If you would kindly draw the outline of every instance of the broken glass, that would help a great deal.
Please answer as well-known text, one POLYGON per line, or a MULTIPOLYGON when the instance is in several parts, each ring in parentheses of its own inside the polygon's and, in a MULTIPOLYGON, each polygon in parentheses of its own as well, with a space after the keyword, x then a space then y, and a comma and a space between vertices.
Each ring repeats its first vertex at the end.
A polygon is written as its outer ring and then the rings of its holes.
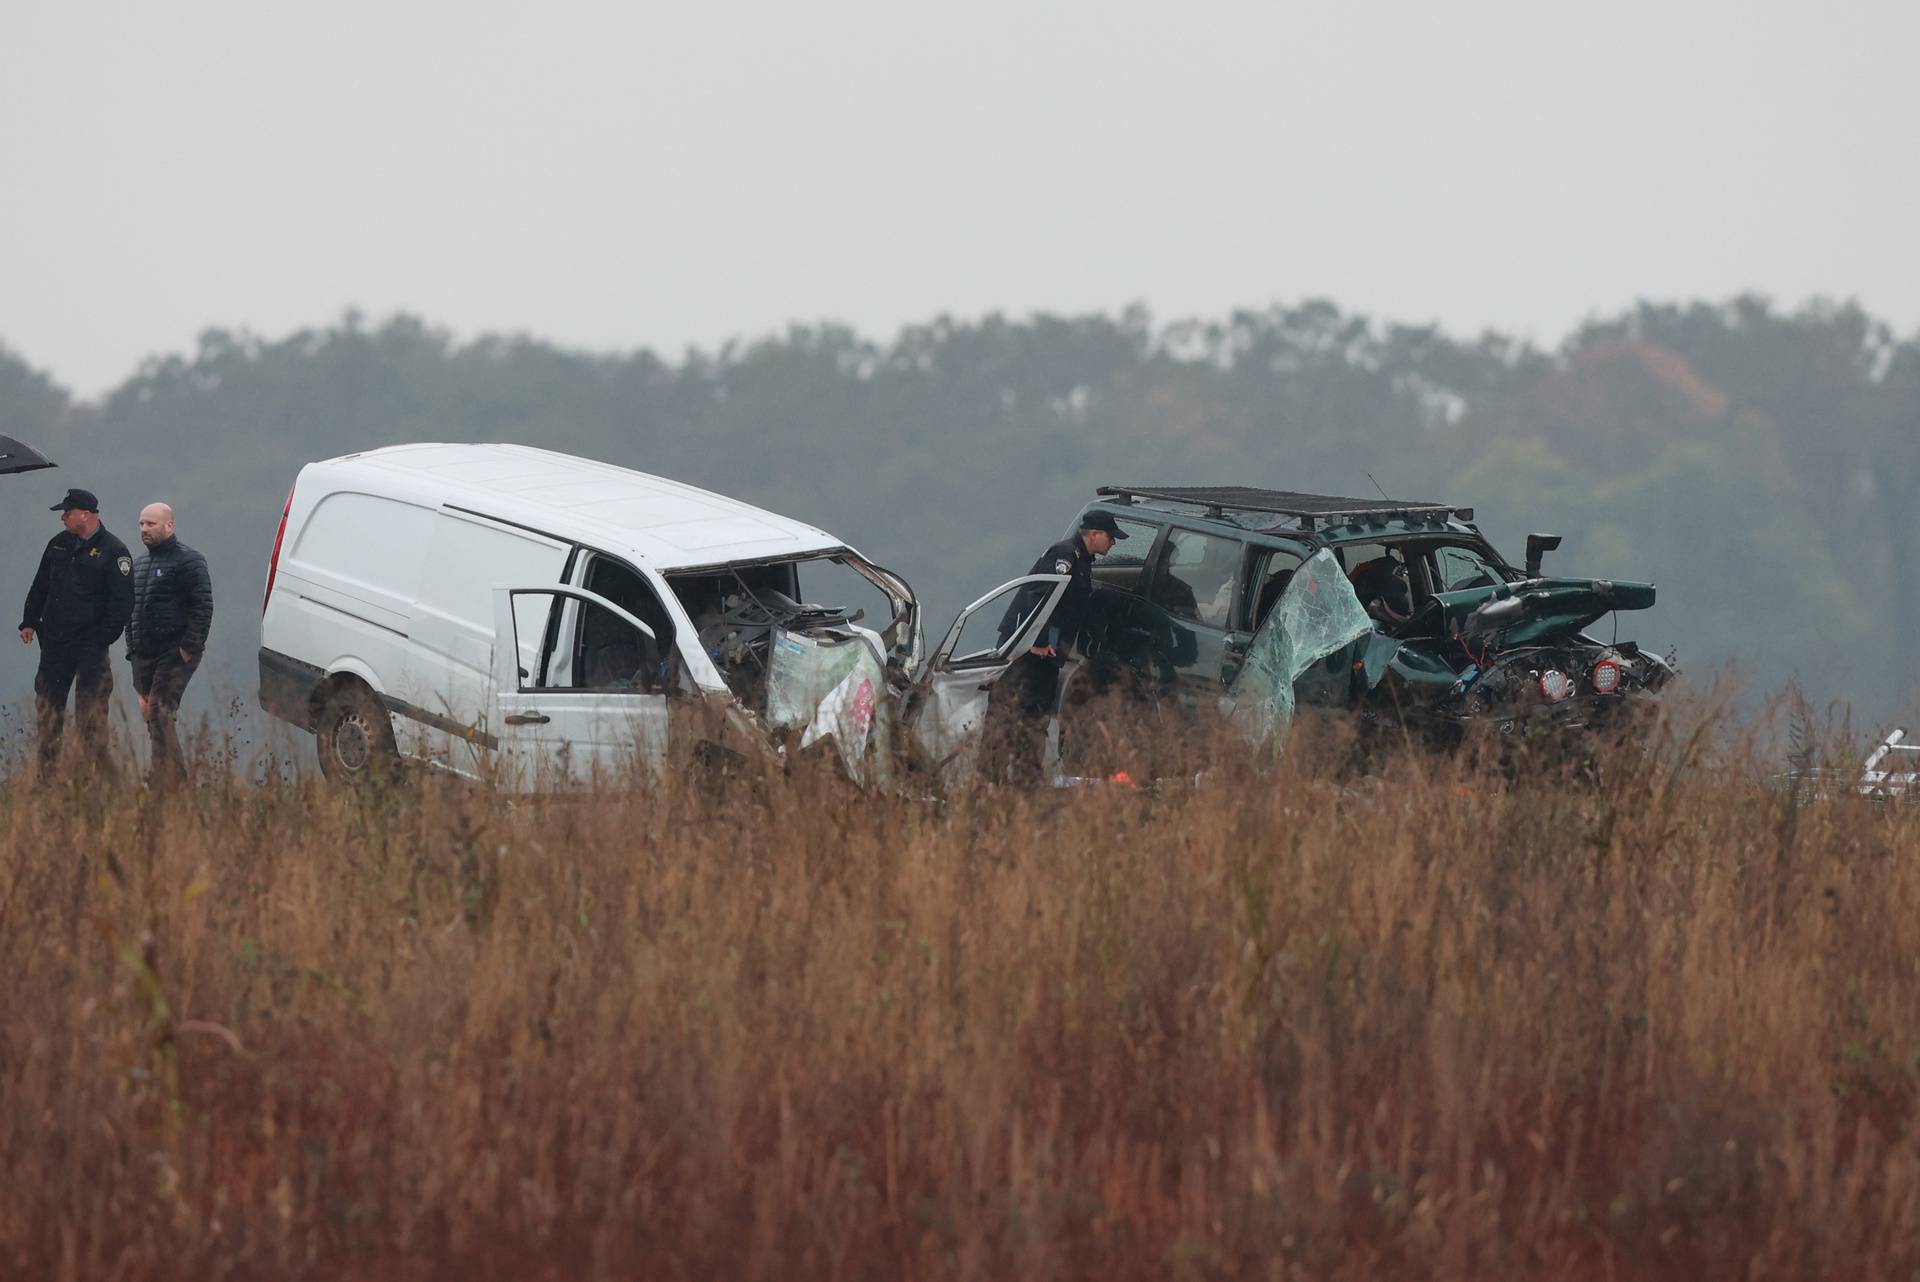
POLYGON ((886 783, 891 750, 892 712, 883 668, 869 645, 852 645, 853 663, 843 677, 832 686, 813 709, 799 746, 803 749, 830 737, 851 778, 864 785, 886 783))
POLYGON ((775 627, 770 638, 767 685, 767 721, 775 729, 803 727, 812 721, 822 700, 858 665, 862 652, 871 654, 871 646, 858 635, 811 635, 775 627))
POLYGON ((1401 641, 1375 631, 1367 638, 1361 660, 1368 690, 1378 685, 1389 665, 1401 648, 1401 641))
POLYGON ((1228 716, 1255 745, 1282 744, 1295 710, 1294 682, 1315 664, 1372 632, 1372 623, 1331 551, 1322 549, 1300 568, 1252 641, 1242 669, 1223 701, 1228 716))

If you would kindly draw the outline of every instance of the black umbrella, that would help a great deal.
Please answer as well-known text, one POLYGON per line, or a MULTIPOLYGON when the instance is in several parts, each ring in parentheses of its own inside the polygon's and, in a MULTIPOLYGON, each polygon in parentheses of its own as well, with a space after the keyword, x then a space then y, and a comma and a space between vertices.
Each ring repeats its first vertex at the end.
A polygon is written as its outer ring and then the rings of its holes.
POLYGON ((25 472, 58 466, 33 448, 13 438, 0 435, 0 475, 25 472))

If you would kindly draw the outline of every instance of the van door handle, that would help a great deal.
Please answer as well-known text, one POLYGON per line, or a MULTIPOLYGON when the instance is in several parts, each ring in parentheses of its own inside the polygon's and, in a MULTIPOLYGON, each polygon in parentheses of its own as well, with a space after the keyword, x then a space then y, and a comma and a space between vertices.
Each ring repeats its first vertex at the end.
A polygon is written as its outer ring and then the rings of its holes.
POLYGON ((507 725, 542 725, 550 723, 551 719, 548 715, 537 713, 507 715, 504 719, 507 725))

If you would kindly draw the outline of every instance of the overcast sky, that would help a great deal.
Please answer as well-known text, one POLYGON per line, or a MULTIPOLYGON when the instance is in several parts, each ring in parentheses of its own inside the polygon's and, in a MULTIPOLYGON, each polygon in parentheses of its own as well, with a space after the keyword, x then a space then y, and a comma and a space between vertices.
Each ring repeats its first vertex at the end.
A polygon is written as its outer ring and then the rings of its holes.
POLYGON ((1141 300, 1163 319, 1320 295, 1389 319, 1518 332, 1544 342, 1638 297, 1852 297, 1908 333, 1920 323, 1920 3, 1293 4, 1101 3, 493 4, 481 0, 183 3, 0 0, 0 341, 88 395, 214 324, 277 336, 357 307, 376 316, 405 309, 466 335, 510 329, 599 350, 651 346, 669 355, 801 321, 842 319, 877 337, 938 313, 1111 310, 1141 300))

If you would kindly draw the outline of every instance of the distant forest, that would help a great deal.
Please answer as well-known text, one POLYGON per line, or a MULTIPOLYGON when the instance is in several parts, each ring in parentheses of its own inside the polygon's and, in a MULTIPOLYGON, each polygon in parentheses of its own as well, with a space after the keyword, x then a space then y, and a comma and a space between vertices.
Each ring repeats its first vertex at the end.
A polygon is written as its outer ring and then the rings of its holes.
MULTIPOLYGON (((1846 699, 1868 723, 1912 707, 1920 641, 1920 334, 1902 338, 1854 306, 1812 304, 1790 311, 1751 296, 1724 303, 1649 305, 1587 324, 1552 352, 1494 334, 1472 339, 1366 319, 1323 301, 1164 325, 1137 308, 1119 316, 941 319, 881 342, 829 325, 684 357, 570 351, 524 335, 463 342, 411 316, 371 324, 358 314, 278 340, 210 329, 192 354, 153 359, 98 402, 79 402, 17 352, 0 349, 0 430, 45 447, 62 470, 0 480, 0 591, 15 610, 55 519, 44 509, 69 484, 97 490, 108 526, 134 544, 139 506, 163 498, 178 508, 182 537, 210 555, 219 597, 213 674, 188 709, 251 703, 259 608, 270 541, 289 485, 303 462, 390 443, 423 440, 515 441, 575 453, 703 485, 829 528, 917 585, 935 631, 971 596, 1023 571, 1100 483, 1247 483, 1349 494, 1375 493, 1474 505, 1494 542, 1514 560, 1530 530, 1564 534, 1549 571, 1657 581, 1658 607, 1620 620, 1620 636, 1677 649, 1684 674, 1709 683, 1732 663, 1749 692, 1767 692, 1797 676, 1815 701, 1846 699)), ((16 642, 0 647, 0 703, 28 695, 32 654, 16 642)))

